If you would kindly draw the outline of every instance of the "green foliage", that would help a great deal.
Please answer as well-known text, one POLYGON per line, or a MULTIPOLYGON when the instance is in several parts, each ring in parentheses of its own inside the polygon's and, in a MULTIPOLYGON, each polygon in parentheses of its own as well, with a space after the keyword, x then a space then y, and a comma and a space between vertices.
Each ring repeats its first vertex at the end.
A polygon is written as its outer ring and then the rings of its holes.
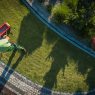
POLYGON ((51 12, 53 20, 58 23, 63 23, 71 25, 75 30, 79 31, 79 35, 80 33, 81 35, 87 37, 85 36, 89 36, 90 39, 92 36, 95 36, 95 32, 94 34, 95 28, 95 1, 91 0, 92 1, 86 0, 64 0, 64 2, 60 4, 55 5, 53 9, 52 10, 52 14, 51 12))
POLYGON ((91 19, 91 22, 94 27, 95 25, 95 17, 94 15, 91 19))
POLYGON ((87 34, 91 36, 91 37, 95 36, 95 16, 92 16, 89 21, 89 27, 88 31, 89 29, 89 34, 87 34))
POLYGON ((68 6, 65 4, 57 4, 57 6, 56 4, 52 10, 52 18, 53 18, 55 22, 60 23, 64 22, 68 23, 68 16, 69 18, 71 14, 69 13, 72 13, 68 6))
POLYGON ((77 8, 77 5, 79 0, 64 0, 64 4, 65 2, 67 6, 68 5, 74 12, 77 8))

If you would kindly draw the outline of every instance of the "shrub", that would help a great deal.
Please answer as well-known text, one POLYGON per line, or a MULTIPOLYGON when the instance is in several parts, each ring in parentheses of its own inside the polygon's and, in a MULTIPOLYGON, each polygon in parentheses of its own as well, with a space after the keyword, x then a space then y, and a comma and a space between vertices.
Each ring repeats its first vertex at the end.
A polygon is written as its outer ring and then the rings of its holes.
POLYGON ((89 32, 89 36, 91 37, 95 36, 95 16, 92 16, 89 21, 89 30, 88 28, 89 32))
POLYGON ((71 25, 77 32, 78 30, 78 34, 83 37, 89 37, 89 38, 93 36, 95 36, 95 1, 91 0, 92 1, 86 0, 64 0, 64 2, 60 4, 57 4, 52 8, 51 15, 52 20, 56 22, 57 23, 63 23, 71 25))
POLYGON ((57 23, 61 23, 65 22, 68 23, 68 18, 69 20, 70 15, 72 12, 69 8, 69 7, 64 4, 58 4, 53 7, 55 8, 52 8, 52 13, 51 13, 53 21, 55 21, 57 23))
POLYGON ((67 6, 68 5, 73 11, 76 11, 78 3, 79 0, 64 0, 64 4, 65 2, 67 6))

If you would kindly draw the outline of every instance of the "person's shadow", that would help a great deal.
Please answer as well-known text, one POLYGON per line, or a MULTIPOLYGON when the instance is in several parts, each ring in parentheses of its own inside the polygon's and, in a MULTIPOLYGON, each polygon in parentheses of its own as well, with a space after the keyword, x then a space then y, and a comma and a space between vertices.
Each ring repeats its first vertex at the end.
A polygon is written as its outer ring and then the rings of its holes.
MULTIPOLYGON (((69 44, 65 41, 61 40, 63 41, 59 40, 54 46, 52 49, 51 53, 49 54, 48 58, 52 58, 53 60, 50 68, 44 76, 43 79, 45 83, 44 84, 40 91, 41 91, 41 94, 39 95, 44 95, 45 92, 47 95, 51 95, 52 92, 51 92, 53 88, 57 88, 57 75, 59 74, 60 70, 63 70, 63 76, 64 78, 64 74, 65 66, 68 65, 69 60, 67 59, 73 59, 78 67, 78 72, 79 72, 83 75, 87 74, 87 79, 86 77, 85 81, 88 85, 89 89, 90 90, 94 88, 95 88, 95 77, 93 76, 95 71, 95 59, 88 55, 82 51, 81 51, 75 47, 74 47, 70 44, 69 44), (51 90, 46 90, 46 88, 50 89, 51 90), (90 70, 89 72, 87 71, 90 70)), ((77 90, 75 93, 76 94, 77 92, 81 93, 81 89, 82 88, 78 89, 77 90)))
POLYGON ((10 77, 13 73, 22 59, 23 59, 24 55, 22 52, 16 62, 11 66, 13 67, 10 67, 12 61, 15 55, 17 50, 14 50, 11 55, 9 59, 8 63, 4 69, 0 77, 0 91, 1 93, 5 85, 9 79, 10 77))
MULTIPOLYGON (((40 89, 41 93, 40 95, 44 95, 44 93, 48 95, 51 95, 51 92, 54 87, 56 88, 57 86, 57 76, 59 73, 61 69, 63 72, 63 76, 64 74, 65 66, 68 62, 67 57, 68 59, 69 55, 66 55, 66 54, 62 48, 65 46, 61 44, 61 40, 58 40, 58 41, 53 48, 50 54, 47 58, 48 59, 49 58, 53 58, 53 63, 52 61, 51 67, 48 72, 44 75, 43 79, 45 82, 41 90, 40 89), (47 90, 44 88, 47 88, 51 90, 47 90), (60 47, 60 51, 59 49, 60 47)), ((68 52, 68 49, 67 50, 68 52)))
POLYGON ((41 46, 43 38, 43 33, 45 29, 45 27, 42 27, 42 23, 40 23, 38 19, 30 13, 29 13, 25 16, 24 16, 23 20, 21 22, 19 34, 17 41, 17 43, 24 47, 27 51, 27 53, 28 55, 33 53, 33 51, 34 51, 41 46))

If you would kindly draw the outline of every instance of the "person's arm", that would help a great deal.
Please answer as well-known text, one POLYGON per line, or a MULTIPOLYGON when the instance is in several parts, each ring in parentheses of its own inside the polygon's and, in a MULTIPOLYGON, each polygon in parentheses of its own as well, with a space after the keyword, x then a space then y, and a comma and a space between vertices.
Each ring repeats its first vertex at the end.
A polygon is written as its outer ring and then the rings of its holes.
POLYGON ((3 38, 9 40, 10 38, 6 35, 4 35, 3 38))

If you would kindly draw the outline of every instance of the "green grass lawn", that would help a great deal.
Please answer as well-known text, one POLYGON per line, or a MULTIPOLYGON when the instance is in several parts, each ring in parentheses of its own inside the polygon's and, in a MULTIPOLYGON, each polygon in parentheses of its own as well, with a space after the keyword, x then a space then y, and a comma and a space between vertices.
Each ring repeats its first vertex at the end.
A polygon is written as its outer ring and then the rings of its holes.
POLYGON ((95 88, 95 75, 94 77, 95 71, 95 59, 91 57, 84 53, 83 52, 59 37, 54 32, 49 29, 31 13, 29 11, 19 0, 0 0, 0 25, 4 22, 8 22, 11 26, 11 30, 13 34, 12 36, 10 33, 10 41, 18 43, 23 46, 27 49, 28 55, 21 60, 17 61, 20 55, 20 53, 18 52, 16 52, 15 57, 14 55, 12 59, 11 57, 11 52, 3 54, 2 61, 6 63, 10 62, 12 67, 15 63, 15 67, 18 72, 35 82, 40 84, 44 86, 42 87, 47 87, 54 90, 61 91, 69 92, 86 91, 90 90, 94 88, 95 88), (10 58, 11 60, 8 59, 10 58))

